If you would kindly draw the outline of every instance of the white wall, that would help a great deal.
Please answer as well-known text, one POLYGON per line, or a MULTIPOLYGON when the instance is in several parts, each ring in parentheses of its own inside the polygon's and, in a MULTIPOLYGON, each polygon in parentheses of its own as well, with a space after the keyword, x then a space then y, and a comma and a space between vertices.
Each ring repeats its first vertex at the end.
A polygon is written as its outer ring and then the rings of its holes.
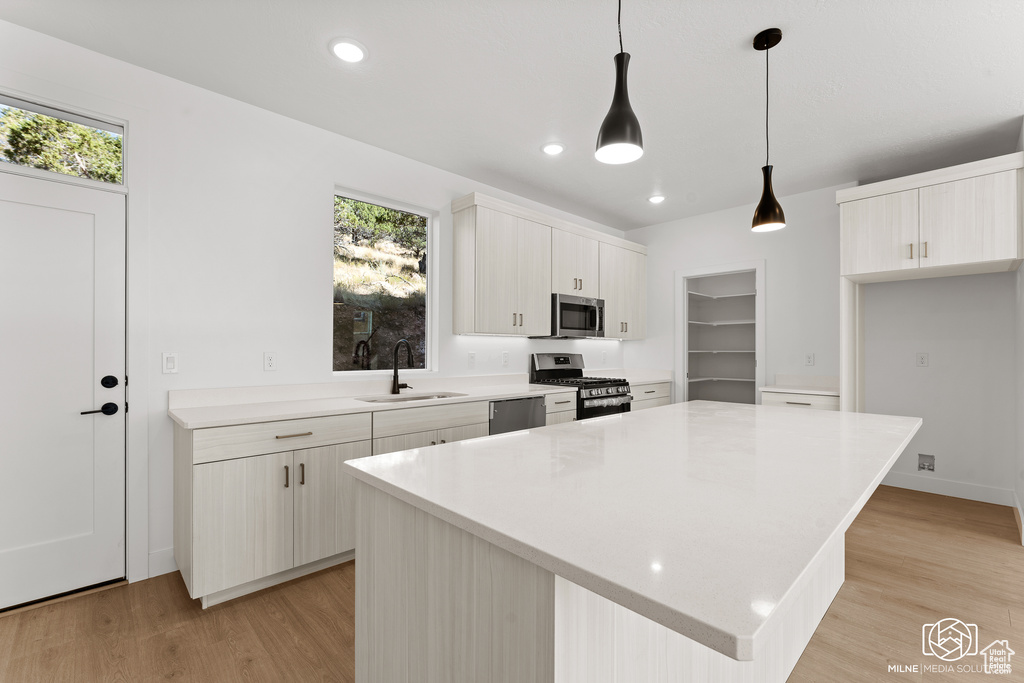
MULTIPOLYGON (((1024 267, 1016 273, 1016 295, 1015 299, 1016 313, 1016 410, 1014 416, 1014 420, 1017 427, 1017 449, 1016 468, 1014 480, 1015 502, 1020 514, 1024 519, 1024 267)), ((1021 540, 1024 542, 1024 533, 1021 540)))
POLYGON ((766 280, 766 382, 773 385, 776 373, 791 374, 839 375, 839 216, 834 187, 781 198, 788 222, 784 230, 767 233, 752 233, 750 227, 754 204, 630 231, 626 237, 648 246, 648 339, 624 346, 626 367, 673 367, 674 324, 673 273, 702 267, 764 259, 766 280), (804 354, 815 353, 815 367, 804 367, 804 354))
POLYGON ((436 211, 440 217, 439 276, 431 285, 440 287, 439 354, 441 375, 527 372, 527 353, 554 348, 584 352, 591 367, 622 367, 621 344, 614 342, 566 343, 480 337, 454 337, 451 333, 451 200, 477 190, 619 236, 621 232, 411 160, 109 58, 5 22, 0 22, 0 92, 127 120, 126 163, 129 194, 129 366, 131 406, 129 417, 129 578, 135 579, 172 569, 172 428, 166 413, 168 389, 331 382, 333 191, 339 187, 436 211), (160 352, 179 352, 180 373, 161 374, 160 352), (279 371, 263 373, 261 356, 266 349, 278 353, 279 371), (467 369, 466 352, 477 352, 475 371, 467 369), (148 531, 131 531, 148 514, 148 531), (501 367, 501 350, 510 351, 509 367, 501 367), (148 506, 139 494, 148 490, 148 506))
POLYGON ((924 418, 923 427, 894 466, 884 483, 1007 505, 1013 504, 1012 483, 1015 479, 1017 439, 1016 318, 1015 307, 1016 273, 1000 273, 864 285, 865 335, 865 412, 908 415, 924 418), (917 472, 918 452, 936 455, 936 472, 917 472), (929 353, 929 367, 916 367, 915 353, 929 353))

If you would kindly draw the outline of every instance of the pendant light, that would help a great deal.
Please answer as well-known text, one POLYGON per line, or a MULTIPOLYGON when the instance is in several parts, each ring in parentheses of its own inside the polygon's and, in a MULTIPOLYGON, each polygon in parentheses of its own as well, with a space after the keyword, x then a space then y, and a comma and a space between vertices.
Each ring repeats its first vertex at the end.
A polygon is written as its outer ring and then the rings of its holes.
POLYGON ((765 112, 766 147, 766 163, 762 168, 763 180, 762 196, 755 210, 752 222, 752 232, 766 232, 781 229, 786 226, 784 211, 775 197, 773 192, 771 176, 773 167, 769 162, 768 103, 768 85, 769 81, 768 66, 768 51, 782 40, 782 31, 777 28, 769 28, 757 34, 752 42, 755 50, 764 51, 766 58, 766 89, 765 112))
POLYGON ((621 0, 618 1, 618 25, 620 52, 614 57, 616 76, 615 88, 612 103, 599 131, 595 156, 598 161, 609 164, 622 164, 634 161, 643 155, 642 135, 639 123, 630 105, 627 88, 627 71, 630 55, 623 51, 621 29, 621 0))

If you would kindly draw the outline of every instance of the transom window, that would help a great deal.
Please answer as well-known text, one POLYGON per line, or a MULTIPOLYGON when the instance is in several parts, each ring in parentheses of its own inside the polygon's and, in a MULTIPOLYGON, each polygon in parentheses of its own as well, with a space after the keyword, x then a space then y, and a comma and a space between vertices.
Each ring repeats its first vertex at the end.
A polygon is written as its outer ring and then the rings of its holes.
POLYGON ((0 95, 0 162, 119 185, 123 183, 123 128, 118 126, 0 95))
POLYGON ((426 368, 427 336, 428 284, 427 261, 429 219, 425 215, 335 195, 334 216, 334 282, 333 371, 383 370, 393 368, 393 350, 400 339, 407 339, 413 349, 413 363, 408 367, 406 349, 402 347, 399 357, 399 367, 426 368))

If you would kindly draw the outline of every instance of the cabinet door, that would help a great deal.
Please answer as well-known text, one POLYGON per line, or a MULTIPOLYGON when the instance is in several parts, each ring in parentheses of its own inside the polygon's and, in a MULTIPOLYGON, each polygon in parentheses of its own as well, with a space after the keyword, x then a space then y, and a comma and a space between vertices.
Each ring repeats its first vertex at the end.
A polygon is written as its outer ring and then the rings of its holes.
POLYGON ((518 222, 517 267, 517 304, 516 311, 520 317, 517 321, 520 325, 515 330, 518 335, 549 335, 551 331, 551 295, 552 291, 551 268, 551 227, 520 218, 518 222))
POLYGON ((578 245, 579 236, 559 229, 551 229, 551 258, 552 292, 578 296, 582 296, 579 286, 578 245))
POLYGON ((575 421, 576 417, 576 411, 561 411, 563 412, 549 413, 546 416, 546 425, 558 424, 575 421))
POLYGON ((450 443, 489 435, 489 423, 470 425, 436 430, 438 443, 450 443))
POLYGON ((298 566, 353 549, 355 545, 354 526, 354 487, 350 477, 343 472, 342 463, 347 460, 371 455, 371 441, 361 441, 349 443, 294 451, 295 482, 294 505, 295 532, 294 541, 294 564, 298 566))
POLYGON ((605 302, 605 336, 612 338, 623 338, 625 331, 625 323, 627 319, 627 304, 624 299, 626 271, 624 256, 625 250, 605 243, 600 243, 599 248, 600 270, 600 296, 605 302))
POLYGON ((1003 172, 920 188, 920 211, 921 267, 958 264, 1018 258, 1018 227, 1017 170, 1003 172))
POLYGON ((558 229, 552 229, 552 291, 557 293, 596 298, 599 294, 599 241, 558 229))
POLYGON ((918 189, 843 203, 840 207, 841 275, 847 275, 895 271, 919 267, 919 242, 918 189))
POLYGON ((292 452, 285 452, 202 464, 193 466, 193 587, 195 595, 206 595, 291 568, 293 564, 293 495, 295 482, 292 452))
POLYGON ((372 450, 374 455, 436 445, 438 438, 436 429, 420 432, 398 435, 373 439, 372 450))
POLYGON ((623 250, 624 269, 623 290, 624 311, 626 325, 622 339, 643 339, 646 334, 646 256, 642 254, 628 250, 623 250))
MULTIPOLYGON (((520 312, 517 307, 517 283, 519 232, 517 218, 483 207, 477 207, 476 228, 476 252, 475 331, 479 333, 502 334, 519 334, 518 316, 514 320, 512 315, 520 312)), ((547 248, 550 255, 550 243, 547 248)))

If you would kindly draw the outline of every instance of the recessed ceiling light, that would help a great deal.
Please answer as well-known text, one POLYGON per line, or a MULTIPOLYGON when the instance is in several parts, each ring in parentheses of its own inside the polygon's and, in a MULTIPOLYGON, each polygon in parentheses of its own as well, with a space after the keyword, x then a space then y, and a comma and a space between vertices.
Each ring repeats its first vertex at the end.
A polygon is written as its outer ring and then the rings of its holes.
POLYGON ((653 204, 659 204, 665 201, 665 197, 660 195, 653 195, 647 200, 653 204))
POLYGON ((546 154, 552 156, 556 156, 564 151, 564 146, 559 143, 548 143, 542 147, 542 151, 546 154))
POLYGON ((332 42, 330 48, 332 53, 341 60, 350 63, 356 63, 364 60, 367 53, 366 47, 352 39, 346 38, 339 38, 332 42))

